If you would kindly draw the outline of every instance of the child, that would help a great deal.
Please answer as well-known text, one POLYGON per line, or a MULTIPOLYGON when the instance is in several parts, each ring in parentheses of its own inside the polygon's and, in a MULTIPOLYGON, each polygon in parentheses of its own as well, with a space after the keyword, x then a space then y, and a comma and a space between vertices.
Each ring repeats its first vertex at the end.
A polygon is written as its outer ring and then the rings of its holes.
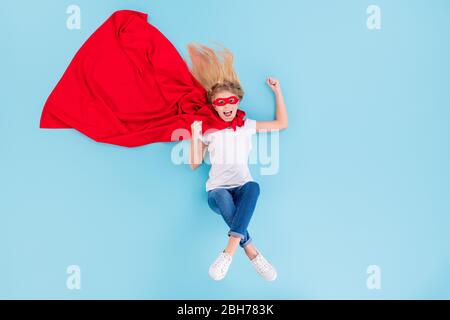
MULTIPOLYGON (((209 275, 213 280, 222 280, 226 275, 238 245, 242 247, 256 270, 265 280, 272 281, 276 279, 277 273, 275 269, 262 255, 255 247, 249 234, 247 228, 251 219, 260 193, 259 184, 253 180, 248 167, 248 158, 251 148, 252 135, 259 131, 266 130, 280 130, 288 128, 288 117, 279 81, 269 76, 267 83, 274 93, 276 100, 276 119, 271 121, 257 121, 250 119, 246 119, 243 126, 234 129, 230 128, 202 134, 202 121, 194 121, 191 126, 192 133, 190 161, 192 169, 196 169, 203 161, 206 151, 210 153, 211 167, 205 189, 208 193, 208 204, 213 211, 221 215, 229 227, 228 237, 228 244, 209 268, 209 275)), ((212 104, 219 117, 223 120, 231 123, 236 116, 240 102, 245 95, 233 66, 233 54, 227 49, 222 50, 218 56, 213 49, 203 45, 188 44, 188 52, 192 63, 191 72, 207 91, 208 102, 212 104)))

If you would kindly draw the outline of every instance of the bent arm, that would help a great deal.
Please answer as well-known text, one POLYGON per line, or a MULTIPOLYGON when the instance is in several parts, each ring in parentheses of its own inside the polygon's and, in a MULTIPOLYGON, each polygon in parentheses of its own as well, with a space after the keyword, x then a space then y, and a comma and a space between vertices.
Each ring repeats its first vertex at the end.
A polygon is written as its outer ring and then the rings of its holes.
POLYGON ((282 130, 288 128, 288 116, 286 107, 283 95, 281 89, 279 81, 270 77, 267 82, 273 91, 275 95, 276 105, 276 115, 275 120, 269 121, 257 121, 256 126, 257 131, 274 130, 282 130))
POLYGON ((194 122, 192 125, 192 136, 190 144, 190 150, 189 161, 190 167, 194 170, 198 168, 202 164, 207 148, 207 146, 202 142, 200 138, 201 126, 201 122, 194 122))

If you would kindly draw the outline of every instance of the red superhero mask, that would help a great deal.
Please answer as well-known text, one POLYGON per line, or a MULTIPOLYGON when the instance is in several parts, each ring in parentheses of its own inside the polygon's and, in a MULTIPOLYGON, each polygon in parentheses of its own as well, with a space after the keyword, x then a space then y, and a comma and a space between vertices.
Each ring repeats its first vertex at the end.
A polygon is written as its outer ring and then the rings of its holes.
POLYGON ((223 98, 218 98, 216 99, 211 103, 215 106, 225 106, 226 104, 230 104, 234 105, 238 103, 239 102, 239 98, 235 96, 229 96, 231 97, 223 98))

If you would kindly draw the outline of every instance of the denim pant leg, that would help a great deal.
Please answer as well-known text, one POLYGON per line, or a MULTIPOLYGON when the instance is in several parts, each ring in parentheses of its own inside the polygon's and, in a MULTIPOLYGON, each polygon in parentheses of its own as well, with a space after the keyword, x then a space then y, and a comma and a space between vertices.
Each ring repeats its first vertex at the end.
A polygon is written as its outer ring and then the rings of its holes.
POLYGON ((252 181, 250 181, 241 186, 238 187, 233 190, 234 195, 235 213, 230 226, 230 234, 245 234, 253 214, 260 192, 259 183, 252 181))
MULTIPOLYGON (((208 203, 211 209, 218 214, 220 214, 230 228, 234 217, 236 210, 233 197, 230 189, 220 188, 216 188, 208 192, 208 203)), ((251 242, 251 238, 247 230, 242 234, 237 235, 241 238, 240 245, 241 247, 245 247, 247 245, 251 242)), ((231 231, 227 235, 231 235, 231 231)))

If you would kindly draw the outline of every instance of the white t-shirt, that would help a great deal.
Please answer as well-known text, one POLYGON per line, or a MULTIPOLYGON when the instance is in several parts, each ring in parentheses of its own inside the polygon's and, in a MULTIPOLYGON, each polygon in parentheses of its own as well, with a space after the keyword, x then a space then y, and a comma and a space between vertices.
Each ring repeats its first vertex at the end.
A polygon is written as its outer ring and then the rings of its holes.
POLYGON ((202 140, 208 147, 209 156, 211 164, 211 168, 209 174, 209 178, 206 183, 206 192, 218 187, 227 188, 237 187, 253 180, 248 167, 248 159, 252 146, 252 135, 256 133, 256 120, 246 119, 243 127, 237 127, 235 132, 231 127, 223 130, 212 132, 205 132, 202 136, 202 140))

